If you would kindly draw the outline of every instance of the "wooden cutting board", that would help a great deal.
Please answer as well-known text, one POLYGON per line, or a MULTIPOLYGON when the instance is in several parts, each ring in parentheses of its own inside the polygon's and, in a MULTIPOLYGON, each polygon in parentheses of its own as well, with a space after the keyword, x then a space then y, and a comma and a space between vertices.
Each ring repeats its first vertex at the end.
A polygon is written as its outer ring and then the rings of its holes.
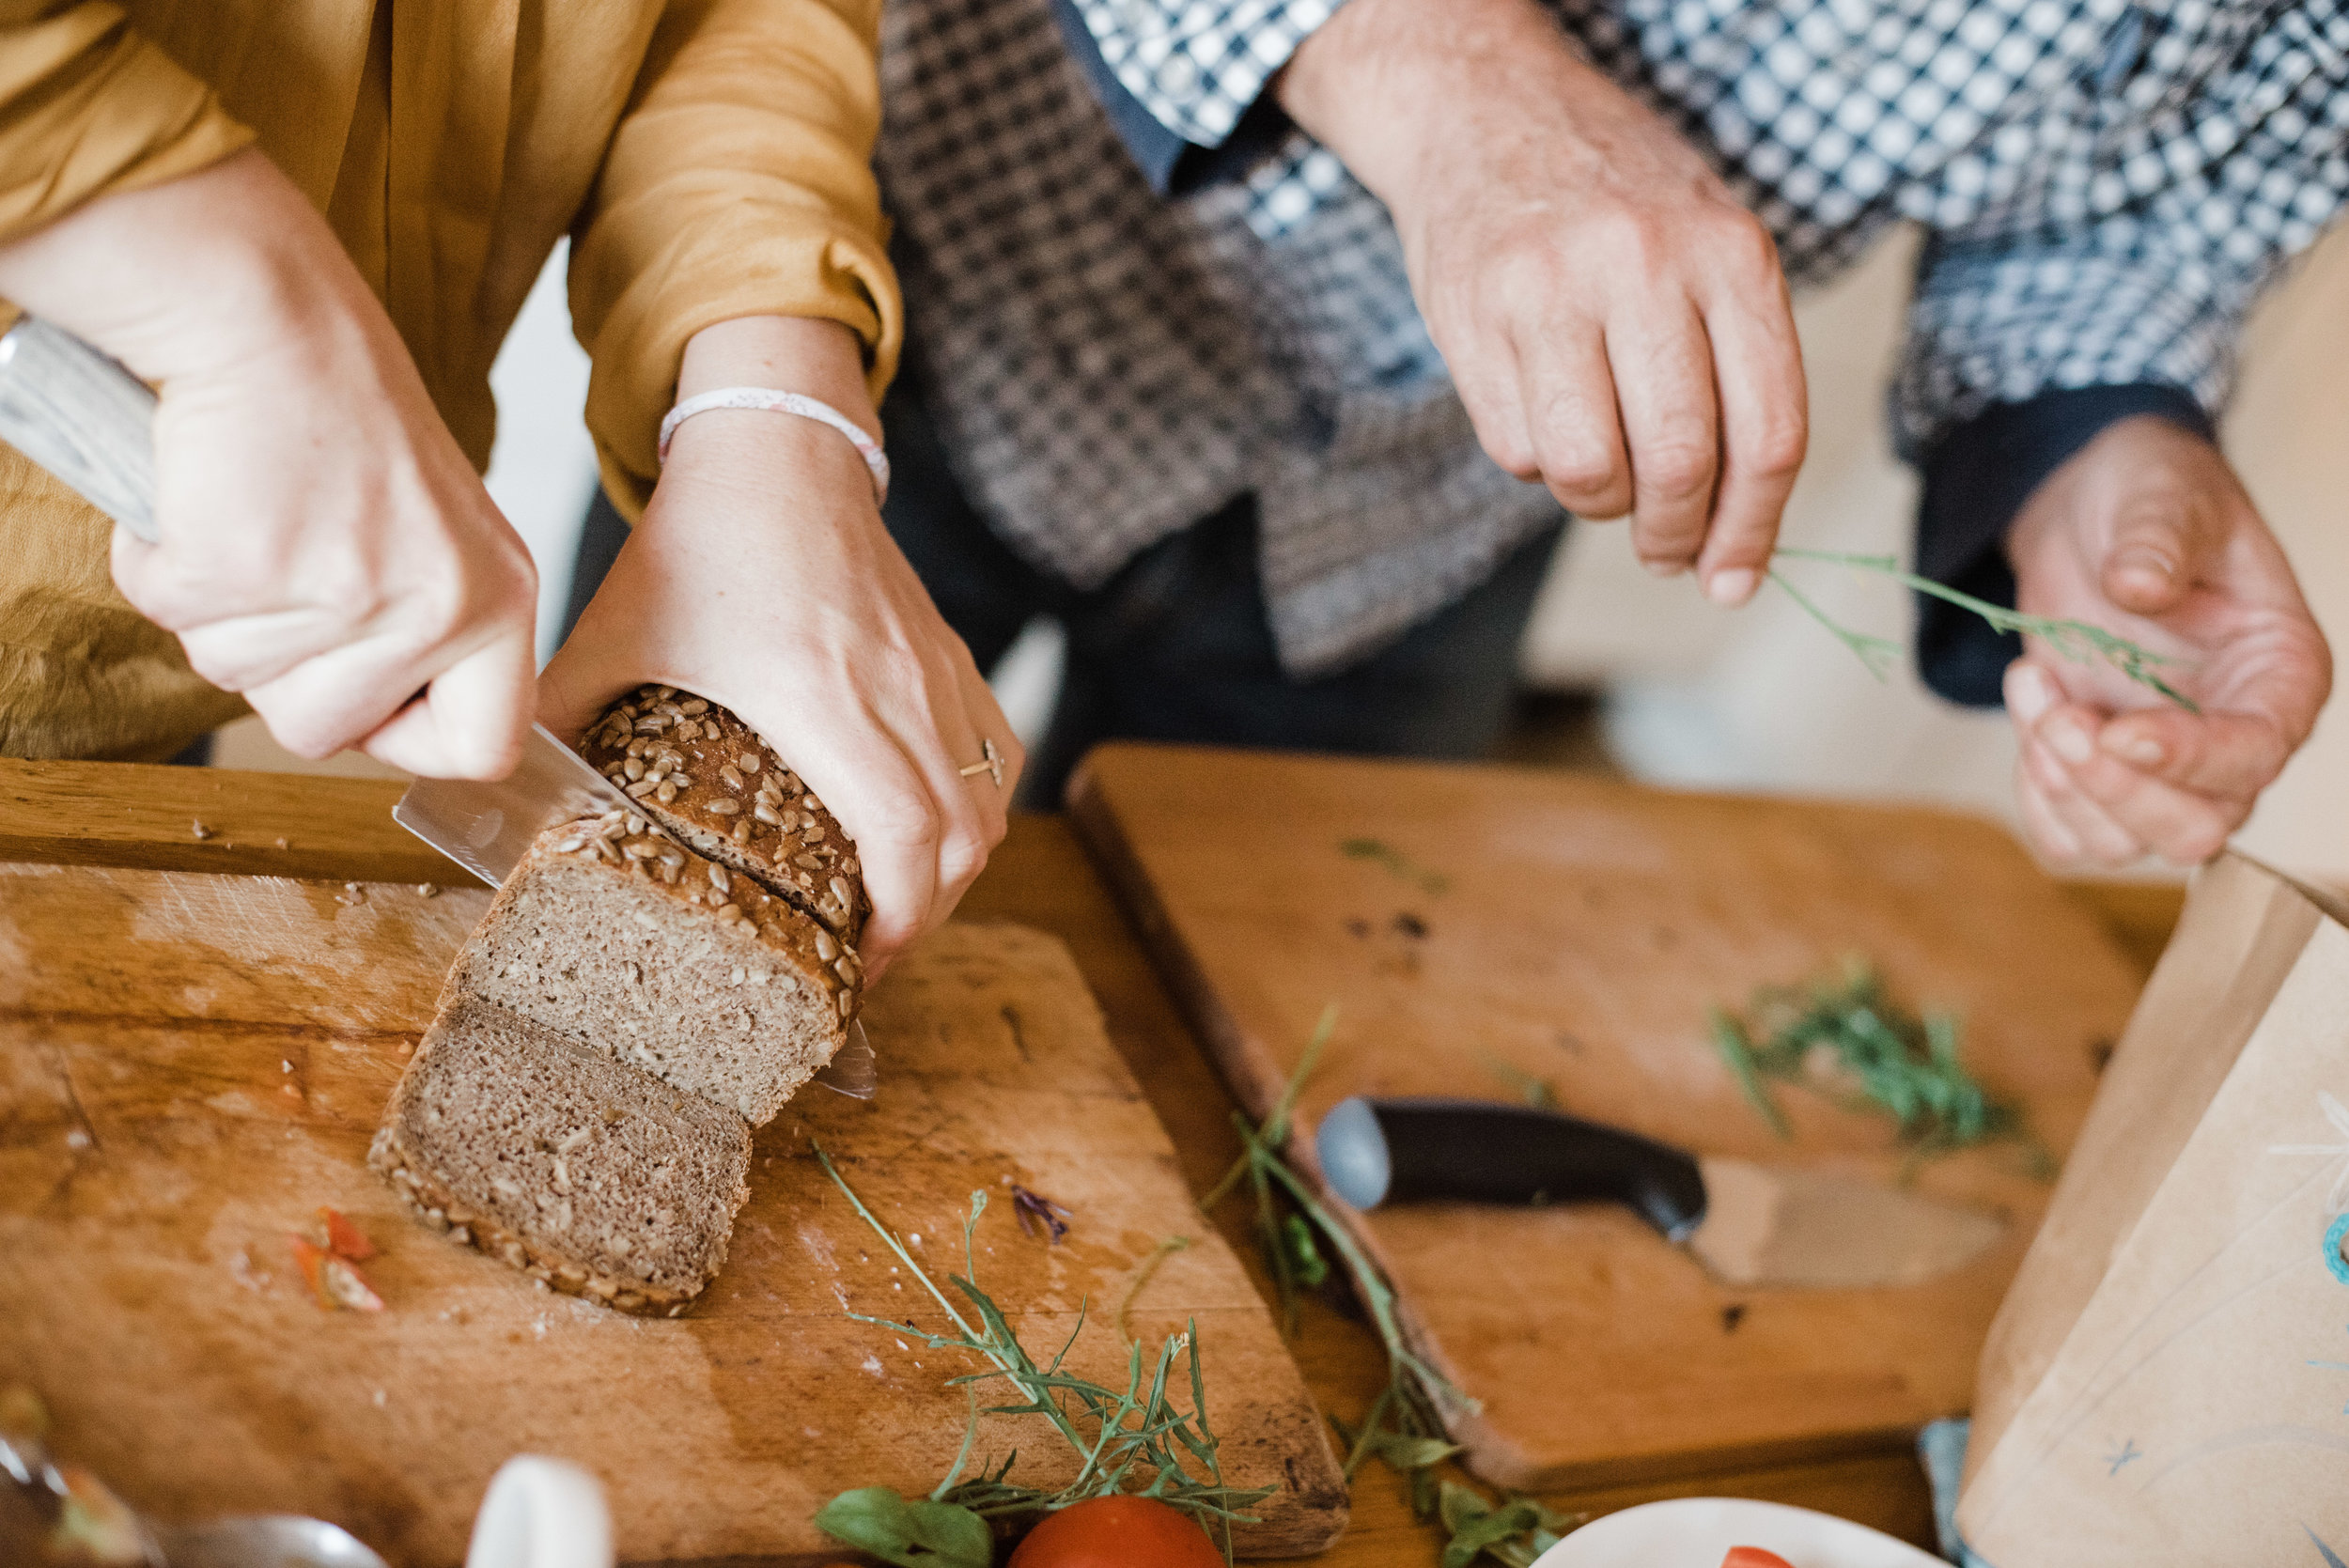
MULTIPOLYGON (((73 866, 0 865, 0 1379, 33 1383, 56 1413, 56 1444, 156 1516, 300 1511, 343 1522, 398 1564, 455 1565, 488 1478, 514 1452, 554 1453, 587 1466, 607 1488, 623 1560, 732 1564, 839 1558, 808 1521, 826 1498, 858 1484, 926 1491, 954 1458, 966 1401, 943 1383, 972 1365, 846 1317, 848 1309, 940 1327, 943 1318, 855 1219, 808 1153, 818 1137, 877 1213, 920 1240, 936 1277, 962 1266, 957 1225, 974 1188, 995 1197, 978 1229, 977 1272, 1030 1344, 1058 1344, 1092 1305, 1072 1365, 1122 1381, 1126 1349, 1111 1322, 1141 1263, 1169 1233, 1199 1238, 1152 1275, 1131 1315, 1150 1347, 1195 1318, 1228 1480, 1284 1487, 1238 1539, 1243 1554, 1297 1555, 1322 1547, 1345 1526, 1346 1492, 1298 1372, 1233 1253, 1196 1218, 1166 1137, 1117 1056, 1065 947, 1023 926, 949 925, 877 986, 864 1017, 883 1066, 879 1097, 863 1104, 813 1088, 760 1134, 728 1267, 690 1316, 635 1320, 554 1294, 414 1224, 362 1159, 382 1103, 427 1022, 442 975, 487 893, 73 866), (365 1266, 389 1308, 375 1315, 324 1312, 303 1291, 285 1239, 325 1203, 354 1217, 385 1254, 365 1266), (1062 1245, 1021 1234, 1004 1184, 1016 1180, 1073 1212, 1062 1245)), ((1015 1477, 1047 1482, 1074 1468, 1035 1419, 993 1420, 980 1450, 1021 1452, 1015 1477)))
MULTIPOLYGON (((1708 1007, 1742 1007, 1755 986, 1808 980, 1856 954, 1874 960, 1900 1001, 1962 1014, 1966 1059, 1995 1094, 2020 1099, 2047 1147, 2068 1149, 2136 993, 2136 975, 2100 930, 1994 825, 1940 812, 1674 794, 1555 773, 1119 744, 1094 752, 1072 792, 1077 820, 1238 1098, 1262 1115, 1288 1078, 1325 1004, 1339 1007, 1336 1036, 1300 1100, 1300 1128, 1353 1093, 1519 1097, 1525 1076, 1549 1082, 1567 1110, 1707 1152, 1898 1177, 1887 1123, 1794 1088, 1781 1091, 1797 1136, 1781 1143, 1747 1104, 1707 1038, 1708 1007)), ((1483 1407, 1453 1423, 1477 1472, 1504 1486, 1560 1490, 1904 1445, 1920 1422, 1968 1408, 1981 1340, 2049 1194, 2004 1147, 1934 1161, 1917 1180, 1922 1190, 2003 1211, 2013 1221, 2003 1241, 1966 1269, 1915 1288, 1868 1291, 1729 1290, 1618 1208, 1402 1207, 1350 1220, 1390 1275, 1419 1348, 1483 1407)))

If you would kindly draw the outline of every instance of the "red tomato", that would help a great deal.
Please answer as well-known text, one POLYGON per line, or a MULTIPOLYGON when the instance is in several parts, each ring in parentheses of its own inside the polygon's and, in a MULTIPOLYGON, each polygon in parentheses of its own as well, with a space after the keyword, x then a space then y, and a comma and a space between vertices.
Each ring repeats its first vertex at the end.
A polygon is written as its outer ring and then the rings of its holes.
POLYGON ((331 1206, 322 1206, 317 1211, 325 1227, 328 1251, 350 1262, 364 1262, 378 1255, 378 1250, 353 1221, 331 1206))
POLYGON ((1137 1497, 1114 1496, 1088 1499, 1046 1516, 1019 1545, 1010 1558, 1008 1568, 1224 1568, 1221 1553, 1190 1517, 1168 1504, 1137 1497))
POLYGON ((1758 1547, 1742 1545, 1731 1548, 1720 1568, 1793 1568, 1786 1560, 1773 1552, 1758 1547))

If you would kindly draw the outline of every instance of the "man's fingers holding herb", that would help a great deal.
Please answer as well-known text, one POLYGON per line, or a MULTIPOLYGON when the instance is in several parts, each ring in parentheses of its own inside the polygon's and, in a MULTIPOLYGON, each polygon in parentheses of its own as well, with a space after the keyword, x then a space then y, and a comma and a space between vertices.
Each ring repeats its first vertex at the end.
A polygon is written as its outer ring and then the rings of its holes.
POLYGON ((1723 606, 1742 605, 1753 596, 1768 567, 1781 516, 1807 449, 1807 388, 1783 283, 1773 275, 1774 294, 1760 303, 1734 301, 1708 315, 1720 402, 1723 458, 1714 518, 1696 566, 1708 598, 1723 606))
POLYGON ((2100 753, 2150 777, 2199 795, 2250 800, 2276 779, 2299 741, 2266 714, 2210 711, 2197 716, 2173 707, 2132 712, 2109 721, 2095 736, 2100 753))
POLYGON ((1519 476, 1540 479, 1569 512, 1592 520, 1618 519, 1632 510, 1633 489, 1617 408, 1617 391, 1603 342, 1595 329, 1563 335, 1560 341, 1543 343, 1522 360, 1527 366, 1523 386, 1524 406, 1531 411, 1536 469, 1519 476))
POLYGON ((2015 793, 2026 838, 2042 859, 2061 866, 2079 861, 2082 852, 2078 838, 2056 817, 2023 758, 2018 753, 2015 771, 2015 793))
POLYGON ((2124 866, 2147 853, 2144 846, 2080 788, 2077 780, 2060 756, 2045 740, 2027 738, 2022 747, 2022 763, 2052 814, 2078 846, 2076 862, 2108 868, 2124 866))
POLYGON ((1658 575, 1673 575, 1691 567, 1704 542, 1713 509, 1719 461, 1719 433, 1711 348, 1695 308, 1684 300, 1654 320, 1637 323, 1609 341, 1630 458, 1633 491, 1633 545, 1641 563, 1658 575))
POLYGON ((2248 815, 2252 796, 2229 797, 2197 793, 2153 777, 2101 751, 2092 749, 2078 757, 2076 736, 2056 753, 2058 763, 2081 800, 2126 834, 2138 847, 2130 857, 2150 852, 2180 865, 2198 864, 2221 849, 2229 834, 2248 815))
POLYGON ((2116 866, 2153 853, 2184 866, 2206 861, 2247 816, 2259 786, 2221 770, 2149 768, 2126 754, 2127 737, 2151 731, 2172 738, 2221 733, 2242 721, 2235 715, 2196 717, 2175 709, 2145 709, 2114 719, 2090 706, 2062 701, 2050 673, 2020 660, 2007 673, 2008 702, 2020 741, 2022 769, 2041 812, 2024 800, 2026 825, 2049 817, 2061 824, 2072 850, 2043 842, 2042 847, 2061 857, 2116 866))

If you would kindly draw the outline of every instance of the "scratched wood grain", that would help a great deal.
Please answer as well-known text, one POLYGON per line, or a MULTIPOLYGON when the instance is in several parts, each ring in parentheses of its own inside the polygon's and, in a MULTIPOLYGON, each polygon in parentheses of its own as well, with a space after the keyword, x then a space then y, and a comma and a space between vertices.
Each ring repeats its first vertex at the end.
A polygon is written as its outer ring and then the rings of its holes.
MULTIPOLYGON (((729 1266, 692 1315, 673 1322, 629 1318, 562 1296, 414 1225, 362 1159, 382 1102, 425 1024, 443 971, 487 894, 76 866, 0 865, 0 1378, 33 1382, 56 1410, 59 1444, 164 1519, 244 1511, 313 1513, 346 1523, 400 1564, 454 1565, 487 1477, 513 1452, 554 1452, 593 1469, 610 1495, 625 1560, 805 1562, 836 1556, 808 1521, 824 1498, 855 1484, 926 1489, 954 1456, 965 1403, 942 1385, 965 1361, 848 1319, 848 1309, 937 1327, 943 1318, 856 1220, 809 1155, 819 1138, 879 1213, 914 1234, 937 1275, 963 1267, 957 1224, 974 1188, 996 1198, 978 1230, 976 1270, 1031 1343, 1058 1343, 1092 1306, 1075 1361, 1100 1377, 1122 1372, 1125 1350, 1109 1321, 1141 1261, 1170 1232, 1203 1237, 1157 1270, 1132 1316, 1150 1343, 1196 1319, 1229 1480, 1285 1488, 1240 1537, 1244 1552, 1287 1556, 1320 1548, 1345 1525, 1347 1502, 1317 1416, 1259 1297, 1222 1240, 1199 1228, 1172 1150, 1060 943, 1020 926, 955 925, 938 934, 876 987, 865 1017, 885 1066, 881 1097, 867 1104, 811 1092, 761 1133, 729 1266), (385 1252, 366 1268, 390 1307, 380 1316, 325 1313, 301 1289, 284 1239, 324 1203, 355 1217, 385 1252), (1062 1246, 1021 1234, 1003 1198, 1012 1180, 1050 1196, 1076 1215, 1062 1246)), ((995 1422, 982 1446, 1048 1481, 1069 1464, 1033 1420, 995 1422)))
MULTIPOLYGON (((1904 1163, 1881 1118, 1789 1089, 1796 1141, 1781 1143, 1745 1101, 1707 1039, 1707 1009, 1870 955, 1901 999, 1962 1014, 1968 1059, 1994 1092, 2021 1100, 2039 1137, 2058 1154, 2070 1145, 2142 976, 2100 927, 1992 823, 1925 810, 1676 794, 1551 772, 1119 744, 1091 753, 1072 794, 1072 812, 1236 1096, 1260 1115, 1279 1094, 1325 1005, 1338 1005, 1338 1031, 1298 1106, 1300 1127, 1352 1093, 1516 1097, 1525 1077, 1550 1081, 1567 1110, 1707 1153, 1819 1165, 1895 1181, 1904 1163)), ((2007 1236, 1969 1266, 1915 1288, 1868 1291, 1731 1290, 1622 1210, 1594 1204, 1516 1211, 1425 1204, 1352 1218, 1394 1284, 1419 1346, 1483 1407, 1452 1422, 1475 1471, 1506 1486, 1562 1492, 1879 1453, 1904 1462, 1918 1424, 1968 1407, 1982 1340, 2049 1195, 2007 1147, 1935 1161, 1918 1178, 1925 1189, 2009 1215, 2007 1236)))

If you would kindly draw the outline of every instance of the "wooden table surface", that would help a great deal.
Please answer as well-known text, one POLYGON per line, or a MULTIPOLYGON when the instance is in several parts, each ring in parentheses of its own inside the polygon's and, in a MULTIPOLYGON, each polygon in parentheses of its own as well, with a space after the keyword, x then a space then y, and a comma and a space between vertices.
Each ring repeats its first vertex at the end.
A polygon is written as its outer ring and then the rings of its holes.
MULTIPOLYGON (((456 869, 395 826, 387 815, 400 786, 373 781, 88 763, 28 763, 0 758, 0 860, 123 865, 360 880, 452 882, 456 869)), ((1195 1192, 1208 1188, 1237 1152, 1230 1096, 1182 1022, 1074 835, 1059 817, 1019 816, 960 910, 972 918, 1025 922, 1066 940, 1106 1013, 1111 1033, 1164 1122, 1195 1192)), ((1673 1494, 1733 1494, 1790 1501, 1864 1521, 1921 1542, 1931 1533, 1925 1488, 1913 1458, 1890 1452, 1549 1498, 1554 1506, 1597 1512, 1673 1494)), ((1294 1348, 1309 1386, 1327 1411, 1350 1421, 1359 1418, 1386 1378, 1382 1354, 1372 1331, 1317 1300, 1307 1301, 1294 1348)), ((1345 1568, 1428 1568, 1437 1560, 1441 1532, 1413 1520, 1397 1480, 1374 1461, 1356 1479, 1350 1532, 1319 1560, 1345 1568)), ((2129 954, 2149 970, 2175 919, 2182 893, 2170 885, 2074 884, 2129 954)), ((1244 1206, 1235 1202, 1217 1217, 1236 1248, 1255 1265, 1244 1206)))

